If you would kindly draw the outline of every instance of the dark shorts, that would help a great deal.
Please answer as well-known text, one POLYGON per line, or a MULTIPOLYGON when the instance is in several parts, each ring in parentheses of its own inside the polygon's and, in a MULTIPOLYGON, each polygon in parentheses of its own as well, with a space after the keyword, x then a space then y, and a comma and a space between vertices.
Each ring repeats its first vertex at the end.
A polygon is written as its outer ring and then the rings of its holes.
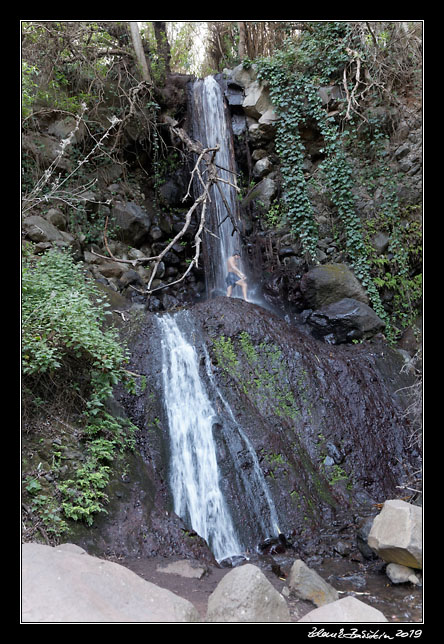
POLYGON ((230 272, 227 274, 226 281, 225 279, 227 286, 233 286, 242 279, 239 276, 232 272, 230 272))

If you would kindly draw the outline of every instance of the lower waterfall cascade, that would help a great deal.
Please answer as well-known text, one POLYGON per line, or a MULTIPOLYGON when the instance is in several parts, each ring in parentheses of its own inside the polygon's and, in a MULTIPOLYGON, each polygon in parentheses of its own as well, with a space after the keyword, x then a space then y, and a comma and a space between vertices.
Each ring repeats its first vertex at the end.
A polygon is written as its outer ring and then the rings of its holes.
POLYGON ((259 542, 279 532, 277 515, 253 448, 235 419, 229 406, 220 393, 212 376, 208 353, 204 352, 206 381, 212 387, 214 399, 220 401, 218 412, 209 396, 199 372, 199 356, 197 350, 186 338, 180 327, 181 322, 186 326, 189 322, 185 311, 174 316, 166 315, 157 318, 161 332, 163 366, 162 370, 164 401, 169 430, 171 450, 169 483, 174 502, 174 511, 195 531, 207 541, 217 561, 244 554, 251 545, 242 543, 237 535, 231 514, 222 492, 214 432, 219 431, 227 420, 230 432, 237 432, 237 438, 245 447, 253 464, 253 473, 246 477, 236 461, 236 449, 231 450, 232 466, 242 478, 242 485, 248 495, 248 504, 254 508, 259 498, 263 499, 264 505, 255 509, 254 523, 260 530, 259 542))

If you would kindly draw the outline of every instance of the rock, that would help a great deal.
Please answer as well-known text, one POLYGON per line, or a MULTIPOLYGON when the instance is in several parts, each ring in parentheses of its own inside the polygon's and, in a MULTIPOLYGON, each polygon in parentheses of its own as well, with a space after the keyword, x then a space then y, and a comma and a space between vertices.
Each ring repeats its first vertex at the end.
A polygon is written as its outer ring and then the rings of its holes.
POLYGON ((341 100, 345 98, 344 91, 342 87, 338 85, 330 85, 328 86, 320 87, 318 91, 319 97, 320 95, 321 100, 324 105, 328 104, 331 100, 336 101, 341 100))
POLYGON ((51 208, 45 215, 45 219, 48 221, 60 231, 66 231, 67 223, 67 219, 63 213, 59 210, 55 208, 51 208))
POLYGON ((141 244, 148 235, 152 223, 150 218, 146 212, 138 205, 134 202, 119 202, 112 208, 112 213, 115 223, 118 228, 118 236, 120 240, 132 246, 137 246, 141 244))
POLYGON ((339 541, 333 547, 334 551, 344 557, 350 554, 351 550, 349 545, 343 541, 339 541))
POLYGON ((257 77, 256 67, 254 64, 247 68, 244 68, 243 64, 241 63, 232 70, 231 71, 230 75, 233 80, 242 87, 247 88, 254 82, 256 81, 257 77))
POLYGON ((372 238, 371 242, 373 247, 376 251, 378 255, 382 254, 386 251, 388 247, 390 242, 390 238, 388 234, 381 232, 377 232, 372 238))
POLYGON ((398 564, 394 563, 389 563, 386 568, 386 573, 392 583, 396 584, 409 582, 417 585, 420 583, 419 579, 412 568, 398 564))
POLYGON ((376 552, 368 545, 368 537, 373 521, 373 517, 367 517, 360 522, 356 535, 356 543, 357 547, 365 559, 370 560, 375 559, 377 556, 376 552))
POLYGON ((396 159, 399 161, 409 154, 411 150, 411 147, 407 144, 406 143, 398 147, 394 154, 395 154, 396 159))
POLYGON ((364 303, 351 298, 344 298, 337 302, 330 304, 312 312, 307 319, 307 323, 313 328, 314 335, 325 338, 329 342, 333 344, 338 344, 355 340, 366 339, 376 334, 385 328, 385 324, 376 314, 371 308, 364 303))
POLYGON ((60 142, 56 137, 43 133, 32 132, 32 134, 24 134, 22 137, 22 148, 24 153, 30 155, 36 159, 41 167, 48 167, 58 159, 56 166, 57 172, 61 170, 72 171, 72 164, 67 156, 60 155, 60 142))
POLYGON ((297 621, 300 622, 308 622, 321 623, 330 622, 334 623, 339 622, 351 623, 366 622, 370 623, 375 622, 386 622, 388 621, 382 612, 357 599, 352 596, 348 596, 313 610, 297 621))
POLYGON ((284 598, 271 584, 259 568, 251 564, 246 564, 232 570, 223 577, 214 591, 209 598, 206 622, 291 622, 290 613, 284 598))
POLYGON ((274 126, 276 123, 278 119, 278 117, 276 113, 272 107, 265 112, 261 116, 258 121, 260 125, 270 126, 274 126))
POLYGON ((311 601, 318 607, 331 602, 336 601, 339 597, 338 592, 329 584, 315 571, 311 569, 301 560, 296 560, 293 564, 289 574, 287 582, 291 593, 302 599, 311 601))
POLYGON ((253 176, 257 179, 261 179, 271 171, 272 165, 268 157, 263 157, 256 162, 253 168, 253 176))
POLYGON ((182 200, 187 190, 188 181, 183 172, 179 168, 172 176, 168 177, 164 184, 160 187, 159 192, 161 197, 167 206, 174 207, 179 207, 183 206, 182 200))
POLYGON ((191 562, 188 560, 181 560, 179 561, 175 561, 170 563, 165 566, 158 566, 157 569, 160 572, 170 574, 175 574, 187 578, 195 578, 200 579, 206 574, 207 570, 206 568, 201 566, 196 562, 191 562))
POLYGON ((72 136, 69 143, 74 144, 78 143, 84 139, 86 131, 86 128, 82 120, 78 124, 73 116, 68 116, 54 121, 48 126, 47 133, 61 139, 67 139, 72 134, 72 136))
POLYGON ((61 233, 51 222, 37 215, 32 215, 24 219, 23 224, 23 228, 28 238, 35 242, 43 242, 64 241, 63 235, 61 233))
POLYGON ((273 122, 260 122, 261 118, 259 122, 255 121, 251 122, 248 127, 248 133, 251 144, 256 147, 268 144, 273 138, 275 134, 275 126, 273 122))
POLYGON ((128 265, 119 262, 111 261, 105 261, 97 266, 97 270, 101 273, 101 275, 108 278, 113 277, 118 279, 125 273, 128 271, 128 265))
POLYGON ((120 277, 120 284, 121 288, 124 288, 131 284, 139 287, 140 288, 144 288, 144 283, 142 278, 138 272, 133 269, 125 271, 120 277))
POLYGON ((260 119, 266 113, 273 108, 270 98, 268 89, 257 81, 253 81, 249 86, 245 88, 245 97, 243 101, 242 106, 246 115, 256 119, 260 119))
POLYGON ((257 161, 267 156, 267 151, 263 149, 256 149, 252 152, 251 156, 252 160, 256 162, 257 161))
POLYGON ((233 134, 236 136, 240 136, 245 132, 246 128, 246 119, 244 114, 233 114, 231 119, 232 125, 233 134))
POLYGON ((274 180, 267 176, 262 179, 247 195, 242 202, 242 207, 245 207, 250 201, 254 199, 262 204, 262 208, 268 210, 270 206, 272 198, 275 196, 277 190, 277 186, 274 180))
POLYGON ((378 556, 390 563, 395 563, 422 570, 422 508, 397 499, 385 501, 381 513, 375 517, 368 538, 368 545, 377 552, 378 556))
POLYGON ((162 238, 163 234, 163 233, 160 227, 156 225, 155 225, 151 227, 150 232, 150 239, 153 241, 157 241, 162 238))
POLYGON ((72 547, 54 547, 33 543, 25 543, 22 547, 22 614, 24 622, 72 622, 76 623, 93 622, 199 622, 198 612, 191 603, 169 591, 144 580, 128 569, 116 563, 93 557, 72 547))
POLYGON ((338 301, 344 298, 350 298, 368 304, 368 297, 364 289, 351 270, 344 264, 339 264, 331 263, 317 266, 304 274, 300 284, 300 288, 308 308, 316 309, 338 301))
POLYGON ((227 100, 228 105, 233 108, 242 106, 244 95, 243 88, 239 85, 233 82, 229 82, 225 91, 225 95, 227 100))

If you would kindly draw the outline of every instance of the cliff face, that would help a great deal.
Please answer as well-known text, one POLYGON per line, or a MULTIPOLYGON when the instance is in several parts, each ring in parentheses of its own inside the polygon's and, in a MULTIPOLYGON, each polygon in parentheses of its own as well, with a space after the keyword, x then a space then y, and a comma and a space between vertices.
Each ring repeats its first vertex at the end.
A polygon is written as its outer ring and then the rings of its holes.
MULTIPOLYGON (((407 383, 400 374, 402 357, 378 340, 366 347, 329 347, 268 312, 238 300, 220 299, 193 307, 193 315, 204 332, 214 362, 215 376, 239 423, 250 438, 258 455, 276 506, 282 533, 298 535, 303 541, 307 534, 319 536, 333 522, 352 522, 357 516, 372 512, 373 504, 396 494, 398 486, 419 455, 409 448, 409 424, 403 416, 403 401, 398 389, 407 383)), ((243 499, 239 497, 237 503, 241 515, 243 499)), ((228 482, 234 479, 227 469, 225 474, 228 482)))
MULTIPOLYGON (((419 455, 411 443, 411 427, 403 412, 406 402, 401 388, 411 383, 401 372, 402 356, 379 339, 361 346, 333 347, 315 339, 270 312, 245 302, 221 297, 192 307, 189 311, 195 346, 201 360, 201 379, 218 415, 217 425, 213 428, 222 489, 241 540, 252 551, 272 534, 262 534, 259 517, 255 518, 254 507, 261 504, 260 499, 245 499, 245 484, 254 473, 251 456, 238 436, 233 423, 238 423, 253 447, 276 509, 279 529, 300 553, 330 553, 338 533, 354 547, 357 527, 360 521, 377 513, 377 504, 385 499, 399 496, 399 486, 404 485, 418 466, 419 455), (209 378, 204 346, 211 359, 211 382, 209 378), (230 407, 230 414, 222 403, 219 393, 230 407), (215 394, 214 381, 220 392, 215 394)), ((138 427, 137 454, 128 459, 125 477, 115 476, 107 517, 98 517, 93 536, 90 531, 77 536, 79 543, 99 551, 107 549, 131 556, 178 554, 211 558, 204 543, 196 537, 191 528, 173 513, 169 483, 169 433, 162 386, 162 359, 155 316, 150 313, 142 324, 133 345, 133 368, 147 377, 147 389, 136 396, 121 392, 119 400, 138 427)))
MULTIPOLYGON (((366 226, 366 240, 386 313, 401 312, 407 325, 398 329, 399 346, 409 353, 399 354, 377 335, 384 327, 378 317, 369 333, 358 320, 349 326, 349 308, 334 314, 326 308, 346 300, 369 306, 362 284, 347 291, 337 284, 333 286, 333 299, 326 300, 322 281, 307 289, 315 268, 280 215, 283 180, 281 163, 276 150, 276 118, 264 87, 245 72, 230 73, 224 81, 232 123, 238 170, 250 180, 242 188, 240 215, 252 280, 260 285, 265 305, 276 312, 224 297, 204 302, 205 276, 202 267, 194 268, 185 281, 157 292, 148 301, 144 293, 151 276, 150 265, 138 263, 141 258, 158 254, 181 228, 191 197, 184 201, 190 177, 189 163, 172 157, 161 167, 147 151, 147 145, 133 121, 122 130, 120 154, 124 162, 86 170, 76 199, 77 211, 60 202, 49 209, 44 199, 24 214, 23 235, 36 257, 52 247, 68 248, 110 297, 115 320, 130 337, 132 363, 128 368, 147 377, 146 391, 131 395, 119 391, 122 409, 138 427, 137 453, 115 462, 109 489, 108 515, 98 515, 94 532, 77 527, 78 541, 99 552, 114 551, 130 555, 179 554, 213 558, 207 547, 172 511, 168 479, 168 438, 161 387, 161 360, 155 314, 190 306, 198 335, 208 349, 219 387, 256 451, 279 515, 279 529, 308 551, 328 547, 323 537, 332 527, 351 526, 358 518, 374 513, 374 504, 396 495, 418 465, 419 456, 411 444, 412 430, 402 412, 407 403, 398 389, 412 383, 400 373, 405 360, 416 353, 421 324, 401 307, 406 282, 397 281, 398 249, 404 244, 408 257, 404 279, 413 283, 420 275, 421 137, 420 112, 413 106, 403 114, 380 113, 388 133, 386 159, 398 179, 395 188, 401 214, 395 222, 379 215, 386 209, 386 182, 369 176, 370 156, 354 156, 355 198, 357 213, 366 226)), ((321 173, 323 137, 309 121, 299 128, 305 147, 303 169, 319 233, 315 259, 327 273, 351 273, 341 225, 321 173)), ((74 126, 55 112, 41 120, 34 137, 28 132, 24 143, 25 157, 47 168, 58 158, 58 170, 69 174, 85 140, 81 129, 60 158, 60 146, 74 126)), ((53 431, 59 432, 71 453, 64 466, 71 472, 82 463, 81 429, 75 429, 77 413, 43 435, 32 429, 25 439, 25 454, 34 477, 40 460, 45 466, 46 486, 53 482, 53 431)), ((221 431, 216 437, 224 487, 238 525, 252 548, 259 538, 252 516, 244 517, 245 501, 227 455, 230 436, 221 431)), ((185 271, 192 256, 196 225, 192 223, 186 236, 168 252, 158 269, 153 287, 171 284, 185 271)), ((171 83, 170 107, 186 122, 186 76, 171 83)), ((340 94, 328 91, 323 98, 334 113, 340 94)), ((252 464, 239 446, 239 465, 247 474, 252 464)), ((161 131, 171 150, 177 143, 165 129, 161 131)))

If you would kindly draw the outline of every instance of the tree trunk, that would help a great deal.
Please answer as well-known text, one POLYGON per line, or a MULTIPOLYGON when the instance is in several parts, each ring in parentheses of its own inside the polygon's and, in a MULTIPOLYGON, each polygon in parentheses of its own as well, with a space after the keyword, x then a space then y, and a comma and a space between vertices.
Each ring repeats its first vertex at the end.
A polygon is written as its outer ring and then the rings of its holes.
POLYGON ((157 51, 159 56, 164 62, 164 67, 165 73, 170 73, 170 61, 171 57, 170 46, 167 38, 166 31, 166 23, 163 21, 152 21, 153 26, 157 45, 157 51))
POLYGON ((143 80, 144 80, 151 84, 152 83, 150 73, 148 67, 147 62, 143 48, 142 42, 139 29, 137 22, 130 21, 129 23, 133 45, 135 52, 137 61, 139 65, 141 72, 143 80))
POLYGON ((239 38, 238 51, 239 58, 241 61, 245 58, 246 54, 246 35, 245 22, 238 21, 239 34, 239 38))

